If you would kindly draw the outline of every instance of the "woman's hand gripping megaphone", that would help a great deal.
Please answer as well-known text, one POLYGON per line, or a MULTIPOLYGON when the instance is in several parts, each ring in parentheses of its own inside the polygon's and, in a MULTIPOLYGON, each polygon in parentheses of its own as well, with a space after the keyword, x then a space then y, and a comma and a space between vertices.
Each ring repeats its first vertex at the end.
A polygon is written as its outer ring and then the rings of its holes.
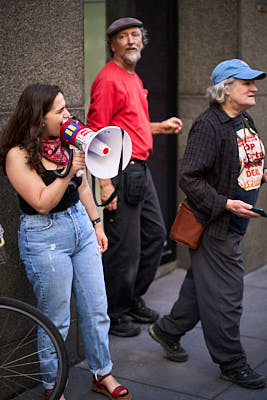
MULTIPOLYGON (((75 153, 81 153, 83 152, 74 146, 72 145, 69 146, 70 150, 71 150, 75 153)), ((76 176, 79 177, 83 175, 84 171, 83 169, 79 169, 76 173, 76 176)), ((74 162, 74 157, 73 160, 74 162)))

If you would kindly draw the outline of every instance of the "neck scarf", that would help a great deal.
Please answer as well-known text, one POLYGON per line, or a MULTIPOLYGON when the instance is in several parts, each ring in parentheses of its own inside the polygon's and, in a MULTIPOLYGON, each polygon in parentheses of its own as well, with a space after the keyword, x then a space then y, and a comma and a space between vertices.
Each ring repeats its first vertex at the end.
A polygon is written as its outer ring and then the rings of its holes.
POLYGON ((60 138, 47 138, 42 140, 42 153, 43 157, 57 164, 63 165, 67 165, 68 163, 69 157, 67 152, 62 146, 62 144, 60 138))

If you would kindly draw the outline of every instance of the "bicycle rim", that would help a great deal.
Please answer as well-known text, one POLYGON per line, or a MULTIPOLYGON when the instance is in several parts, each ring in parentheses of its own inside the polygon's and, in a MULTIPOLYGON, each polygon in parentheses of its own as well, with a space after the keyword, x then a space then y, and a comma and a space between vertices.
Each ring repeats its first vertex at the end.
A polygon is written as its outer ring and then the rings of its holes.
POLYGON ((47 379, 44 372, 41 373, 42 364, 49 362, 49 357, 53 358, 56 368, 50 371, 55 379, 55 385, 48 400, 59 400, 64 390, 66 384, 68 372, 68 367, 67 356, 64 342, 60 334, 57 329, 50 320, 35 308, 21 301, 7 298, 0 298, 0 400, 16 400, 39 400, 44 398, 44 392, 43 381, 47 379), (48 336, 49 346, 43 347, 37 344, 37 331, 41 329, 48 336))

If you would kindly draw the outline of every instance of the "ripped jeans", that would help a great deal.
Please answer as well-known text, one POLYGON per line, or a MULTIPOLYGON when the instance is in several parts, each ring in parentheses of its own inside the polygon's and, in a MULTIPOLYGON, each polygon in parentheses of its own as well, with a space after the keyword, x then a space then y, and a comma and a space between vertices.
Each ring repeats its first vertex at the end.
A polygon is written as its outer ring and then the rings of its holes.
MULTIPOLYGON (((84 345, 85 353, 90 369, 93 374, 105 375, 111 371, 112 363, 110 358, 108 333, 110 324, 107 312, 107 303, 103 272, 102 261, 94 229, 83 205, 80 201, 73 206, 64 211, 45 215, 22 215, 20 229, 18 236, 20 255, 25 265, 27 276, 33 287, 38 303, 38 309, 48 317, 59 330, 64 339, 66 339, 70 324, 70 303, 72 290, 74 294, 84 345)), ((48 354, 42 352, 41 356, 45 361, 41 363, 45 389, 52 389, 55 381, 55 371, 57 367, 57 361, 53 359, 53 351, 48 354)), ((49 347, 49 339, 42 329, 38 336, 39 347, 49 347)))

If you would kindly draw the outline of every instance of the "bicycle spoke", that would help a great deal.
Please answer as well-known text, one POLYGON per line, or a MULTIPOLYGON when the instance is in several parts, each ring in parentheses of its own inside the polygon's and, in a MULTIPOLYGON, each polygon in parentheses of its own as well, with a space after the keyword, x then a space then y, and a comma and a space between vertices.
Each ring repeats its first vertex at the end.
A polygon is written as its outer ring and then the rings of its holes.
MULTIPOLYGON (((8 389, 12 390, 13 394, 15 394, 19 399, 22 395, 23 397, 21 398, 25 399, 25 394, 34 394, 35 398, 36 398, 37 395, 39 398, 43 398, 43 393, 42 393, 39 391, 34 390, 24 385, 20 384, 17 381, 16 385, 22 389, 23 389, 23 393, 19 393, 15 388, 14 390, 14 382, 15 381, 11 380, 12 386, 7 384, 6 382, 3 382, 3 386, 4 384, 8 389)), ((32 398, 33 397, 29 398, 32 399, 32 398)))
MULTIPOLYGON (((39 361, 35 361, 28 363, 19 364, 11 365, 11 368, 19 367, 23 367, 36 364, 40 365, 41 364, 49 361, 52 359, 43 359, 42 361, 38 360, 39 361)), ((0 371, 2 367, 4 370, 6 366, 5 365, 1 366, 0 364, 0 371)), ((59 360, 57 359, 56 359, 57 361, 59 360)))
MULTIPOLYGON (((41 383, 44 381, 41 379, 37 379, 32 376, 36 375, 40 376, 40 372, 36 373, 29 374, 31 375, 21 373, 17 371, 15 375, 4 375, 0 377, 6 379, 4 378, 19 377, 24 377, 30 379, 39 383, 41 383)), ((14 373, 14 371, 10 369, 7 368, 4 370, 12 372, 14 373)))
POLYGON ((21 344, 24 343, 24 342, 31 333, 35 328, 35 326, 32 327, 32 328, 24 337, 20 342, 16 348, 14 349, 12 353, 10 353, 10 354, 4 362, 5 362, 10 358, 11 358, 13 354, 17 351, 18 348, 20 348, 21 344))
POLYGON ((50 349, 54 347, 50 346, 48 347, 43 349, 32 353, 23 357, 19 358, 15 360, 11 361, 8 363, 1 364, 1 366, 6 367, 4 366, 12 365, 12 363, 17 362, 24 359, 31 357, 35 355, 40 354, 45 351, 49 350, 50 349))

